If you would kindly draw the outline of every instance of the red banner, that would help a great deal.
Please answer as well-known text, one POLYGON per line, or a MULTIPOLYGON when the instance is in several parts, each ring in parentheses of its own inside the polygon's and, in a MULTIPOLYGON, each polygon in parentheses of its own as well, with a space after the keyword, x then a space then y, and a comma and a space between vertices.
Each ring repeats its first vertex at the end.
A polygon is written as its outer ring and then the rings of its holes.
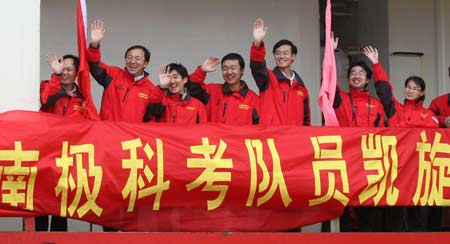
POLYGON ((251 244, 255 243, 262 244, 271 244, 275 243, 292 244, 304 243, 325 244, 349 244, 353 243, 376 244, 384 243, 407 244, 437 244, 450 243, 450 236, 449 232, 441 233, 334 233, 233 233, 137 233, 124 233, 72 232, 67 233, 55 232, 31 232, 26 233, 22 232, 5 233, 0 232, 0 239, 5 243, 11 244, 16 243, 20 244, 27 243, 53 243, 64 244, 97 243, 120 244, 126 243, 141 244, 155 243, 176 244, 182 243, 187 244, 231 244, 251 244))
POLYGON ((159 124, 136 124, 68 119, 50 114, 16 111, 0 114, 0 216, 28 216, 48 214, 70 217, 129 231, 251 231, 283 230, 314 223, 339 216, 344 206, 351 205, 382 206, 415 205, 450 206, 450 129, 342 128, 284 126, 275 127, 255 126, 234 127, 217 124, 182 126, 159 124))

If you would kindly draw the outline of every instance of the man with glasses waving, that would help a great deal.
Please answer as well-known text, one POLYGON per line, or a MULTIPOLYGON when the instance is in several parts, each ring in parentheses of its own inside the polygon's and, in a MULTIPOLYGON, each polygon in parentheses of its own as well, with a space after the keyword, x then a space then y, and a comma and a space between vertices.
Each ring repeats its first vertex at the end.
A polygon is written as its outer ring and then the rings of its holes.
POLYGON ((131 122, 135 123, 142 122, 148 103, 153 102, 160 102, 164 93, 163 89, 167 88, 168 84, 160 84, 158 88, 151 82, 145 69, 149 63, 150 59, 150 53, 144 46, 136 45, 127 49, 125 53, 125 69, 107 65, 101 61, 100 44, 104 37, 105 33, 104 22, 96 19, 91 25, 91 41, 90 46, 87 51, 87 56, 89 63, 91 74, 104 89, 100 114, 101 120, 107 120, 131 122))

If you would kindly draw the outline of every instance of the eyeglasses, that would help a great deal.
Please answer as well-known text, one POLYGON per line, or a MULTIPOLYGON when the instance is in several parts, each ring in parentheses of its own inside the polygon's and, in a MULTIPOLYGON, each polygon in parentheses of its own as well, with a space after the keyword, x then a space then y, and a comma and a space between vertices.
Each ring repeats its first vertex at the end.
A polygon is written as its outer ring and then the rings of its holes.
POLYGON ((138 63, 142 61, 143 60, 142 57, 138 56, 134 57, 135 56, 127 56, 126 59, 127 62, 132 62, 133 60, 138 63))
POLYGON ((417 92, 418 92, 422 91, 422 89, 416 86, 415 87, 409 86, 404 87, 409 90, 413 90, 417 92))

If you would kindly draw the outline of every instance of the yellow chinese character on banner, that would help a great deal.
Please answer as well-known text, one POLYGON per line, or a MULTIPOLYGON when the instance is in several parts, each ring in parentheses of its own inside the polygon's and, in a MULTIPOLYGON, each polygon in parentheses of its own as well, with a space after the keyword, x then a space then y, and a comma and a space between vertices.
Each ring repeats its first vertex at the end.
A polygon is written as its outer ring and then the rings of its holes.
POLYGON ((343 144, 341 136, 319 136, 310 138, 314 149, 314 155, 313 168, 315 184, 315 196, 321 196, 321 197, 315 199, 309 200, 309 206, 315 206, 326 202, 333 198, 339 201, 345 206, 348 204, 349 200, 343 193, 349 193, 349 185, 345 159, 343 160, 342 150, 343 144), (322 185, 321 173, 326 171, 328 178, 328 189, 322 197, 322 185), (336 189, 336 175, 338 172, 342 183, 342 192, 336 189), (325 149, 324 147, 329 148, 327 147, 332 146, 332 149, 325 149))
POLYGON ((157 173, 156 182, 152 183, 154 175, 147 162, 145 165, 143 159, 138 158, 138 148, 142 148, 148 161, 152 160, 155 154, 155 152, 147 142, 144 147, 140 138, 122 142, 122 150, 128 150, 130 154, 130 158, 122 160, 122 168, 130 170, 129 176, 127 182, 122 191, 122 195, 123 199, 129 198, 129 203, 127 211, 130 212, 134 211, 136 199, 141 199, 155 194, 155 199, 153 203, 153 210, 160 210, 160 203, 163 192, 169 189, 170 181, 164 181, 164 167, 163 148, 163 144, 160 139, 156 139, 156 159, 157 173))
POLYGON ((25 204, 24 208, 31 211, 34 209, 33 202, 35 182, 37 174, 37 169, 36 165, 39 158, 39 151, 31 150, 23 150, 21 142, 16 141, 14 144, 14 150, 0 150, 0 180, 1 190, 6 193, 1 194, 1 204, 8 204, 14 207, 18 207, 21 204, 25 204), (28 164, 33 161, 33 166, 26 166, 22 164, 28 164), (13 165, 5 163, 5 161, 9 161, 13 162, 13 165))
POLYGON ((378 172, 375 174, 367 176, 368 183, 367 187, 363 190, 359 196, 360 203, 363 203, 373 197, 374 204, 376 207, 386 192, 386 203, 390 206, 394 206, 397 202, 399 194, 399 190, 394 185, 396 179, 398 174, 398 157, 396 148, 397 144, 397 138, 394 136, 383 136, 371 134, 367 135, 362 135, 361 146, 364 162, 364 169, 378 172), (389 186, 387 190, 386 189, 388 178, 390 179, 389 186))
POLYGON ((56 166, 60 168, 62 172, 55 190, 56 196, 61 196, 61 202, 60 215, 65 217, 66 215, 73 216, 76 210, 79 217, 83 217, 87 212, 91 211, 98 216, 100 216, 103 210, 96 202, 102 181, 103 172, 101 167, 95 165, 94 154, 94 144, 72 145, 69 148, 69 143, 64 140, 62 148, 62 153, 60 158, 56 158, 56 166), (71 192, 75 190, 75 194, 69 206, 69 190, 71 192), (83 195, 86 200, 86 203, 80 205, 80 202, 83 195), (76 175, 72 174, 75 170, 76 175), (87 157, 87 163, 84 161, 87 157))
POLYGON ((419 165, 418 180, 415 194, 413 198, 413 201, 416 206, 420 201, 420 206, 431 205, 450 206, 450 199, 444 199, 444 188, 450 187, 450 179, 449 175, 450 169, 450 145, 446 143, 441 143, 441 134, 436 132, 433 143, 429 143, 425 130, 421 134, 422 141, 418 143, 416 149, 419 154, 419 165))
POLYGON ((222 184, 214 184, 216 181, 231 182, 231 172, 216 172, 215 169, 229 169, 233 168, 233 163, 232 159, 224 159, 222 158, 227 145, 224 141, 220 140, 219 146, 209 144, 209 138, 202 138, 202 145, 191 146, 190 149, 192 154, 200 154, 204 158, 187 158, 187 168, 204 168, 204 170, 199 177, 198 177, 192 182, 185 186, 189 192, 203 184, 204 184, 202 191, 218 192, 219 194, 216 199, 207 201, 207 207, 209 211, 217 208, 222 204, 228 189, 228 185, 222 184), (214 154, 213 158, 210 157, 214 154))
POLYGON ((253 204, 256 192, 261 193, 267 191, 265 194, 257 199, 256 205, 259 206, 270 200, 278 189, 280 192, 281 198, 285 207, 288 207, 292 201, 287 188, 281 166, 280 159, 278 152, 273 139, 271 138, 266 140, 272 159, 272 176, 269 175, 269 171, 266 163, 263 157, 263 143, 259 140, 254 140, 246 139, 245 142, 248 151, 250 162, 251 175, 250 192, 245 206, 253 206, 253 204), (262 171, 263 175, 257 188, 257 185, 257 165, 262 171), (272 182, 269 186, 271 178, 272 178, 272 182))

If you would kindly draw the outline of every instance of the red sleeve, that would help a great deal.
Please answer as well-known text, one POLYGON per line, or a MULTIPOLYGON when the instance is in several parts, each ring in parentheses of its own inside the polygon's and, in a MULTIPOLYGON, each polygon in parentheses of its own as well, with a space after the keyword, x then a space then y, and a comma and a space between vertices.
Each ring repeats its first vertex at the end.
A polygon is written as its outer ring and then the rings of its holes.
POLYGON ((100 62, 101 58, 101 56, 100 47, 96 48, 91 48, 93 47, 89 46, 86 51, 86 55, 89 62, 100 62))
MULTIPOLYGON (((443 128, 445 128, 445 118, 447 117, 446 115, 441 113, 440 107, 441 107, 439 103, 442 102, 440 101, 447 102, 444 100, 439 98, 442 98, 440 97, 433 99, 429 107, 430 110, 434 112, 439 122, 439 126, 443 128)), ((449 105, 444 104, 443 103, 443 107, 449 105)), ((447 97, 446 95, 445 97, 447 97)))
POLYGON ((50 81, 42 81, 40 85, 40 96, 41 102, 42 104, 46 104, 48 100, 49 97, 55 95, 61 90, 61 86, 60 84, 61 80, 61 76, 60 76, 53 74, 52 73, 50 81))
POLYGON ((253 61, 259 62, 263 62, 265 61, 266 51, 265 45, 263 41, 260 47, 256 47, 252 42, 250 53, 250 60, 253 61))
POLYGON ((164 90, 162 89, 158 86, 152 85, 154 84, 150 81, 151 88, 150 91, 149 103, 159 103, 161 102, 164 95, 164 90))
POLYGON ((391 90, 392 88, 392 87, 391 83, 387 74, 383 68, 381 64, 382 63, 376 63, 378 64, 373 64, 373 66, 374 80, 375 82, 382 81, 388 81, 391 86, 391 90))
POLYGON ((257 47, 253 44, 252 44, 250 52, 250 67, 253 78, 255 81, 257 85, 260 92, 266 91, 269 87, 270 82, 271 78, 271 73, 268 68, 267 68, 265 59, 266 51, 264 43, 262 42, 261 46, 257 47))
POLYGON ((207 122, 207 116, 205 107, 200 101, 199 112, 198 110, 199 122, 201 124, 203 124, 207 122))
POLYGON ((191 74, 189 76, 189 80, 195 83, 197 83, 201 85, 203 87, 205 87, 205 81, 207 73, 202 70, 201 71, 201 66, 198 66, 196 70, 191 74))

